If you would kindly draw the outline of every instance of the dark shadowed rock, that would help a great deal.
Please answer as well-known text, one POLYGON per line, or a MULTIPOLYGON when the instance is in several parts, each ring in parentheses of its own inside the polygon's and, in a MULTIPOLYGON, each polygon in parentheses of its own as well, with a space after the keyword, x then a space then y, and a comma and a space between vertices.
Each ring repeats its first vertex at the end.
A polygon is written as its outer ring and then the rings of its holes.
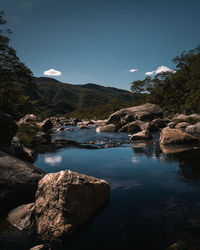
POLYGON ((161 133, 160 136, 160 144, 165 144, 163 145, 172 144, 187 144, 198 143, 198 138, 195 137, 181 130, 177 129, 164 128, 161 133))
POLYGON ((41 170, 30 163, 24 162, 10 155, 0 151, 0 203, 1 205, 0 210, 3 212, 9 211, 11 209, 19 205, 30 202, 33 202, 35 198, 35 194, 37 187, 38 181, 43 177, 45 173, 41 170))
POLYGON ((152 135, 150 134, 148 130, 144 130, 142 131, 132 135, 130 138, 131 141, 136 140, 147 140, 152 139, 152 135))
POLYGON ((165 121, 162 119, 156 118, 158 119, 155 119, 151 121, 151 125, 152 125, 158 128, 158 129, 166 127, 166 121, 165 121))
POLYGON ((29 231, 33 230, 33 229, 35 225, 35 204, 33 203, 29 203, 31 204, 25 204, 18 207, 9 212, 7 219, 12 225, 20 230, 24 230, 29 231))
POLYGON ((141 131, 141 127, 142 123, 139 121, 136 121, 129 123, 121 128, 119 131, 121 132, 136 133, 141 131))
POLYGON ((14 121, 14 120, 11 116, 0 111, 0 145, 8 146, 10 143, 15 134, 16 134, 18 127, 14 121))
POLYGON ((149 121, 150 121, 156 118, 162 118, 163 116, 163 114, 161 108, 157 105, 148 103, 146 104, 129 108, 125 108, 118 111, 112 114, 108 119, 108 123, 115 123, 113 124, 120 123, 120 121, 122 125, 126 125, 125 124, 136 120, 149 121))
POLYGON ((23 160, 33 163, 36 155, 35 151, 31 149, 26 148, 21 142, 19 138, 18 137, 14 137, 11 142, 11 148, 13 151, 15 156, 23 160))
POLYGON ((49 131, 53 128, 53 124, 50 118, 48 118, 43 121, 44 122, 38 123, 38 125, 42 130, 44 132, 48 132, 49 131))
POLYGON ((34 145, 45 144, 47 144, 51 142, 51 135, 47 133, 43 132, 39 132, 33 137, 33 141, 34 145))
POLYGON ((35 205, 36 209, 36 220, 37 232, 43 240, 50 240, 66 235, 70 235, 86 223, 88 223, 96 214, 109 200, 109 186, 106 181, 80 174, 68 170, 55 173, 48 174, 39 182, 36 197, 36 201, 35 205))

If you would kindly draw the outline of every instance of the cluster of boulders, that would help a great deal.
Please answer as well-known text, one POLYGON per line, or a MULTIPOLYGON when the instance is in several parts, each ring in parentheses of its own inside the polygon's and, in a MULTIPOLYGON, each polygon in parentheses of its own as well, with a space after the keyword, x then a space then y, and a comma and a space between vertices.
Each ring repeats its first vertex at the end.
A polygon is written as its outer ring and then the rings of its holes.
MULTIPOLYGON (((18 155, 22 156, 26 159, 31 152, 26 148, 15 135, 18 127, 11 116, 0 112, 0 133, 2 140, 0 140, 0 206, 1 215, 6 214, 9 210, 8 220, 12 225, 20 230, 32 231, 35 230, 42 240, 49 241, 59 238, 65 235, 70 236, 76 232, 84 225, 90 221, 109 201, 110 191, 109 185, 106 181, 67 170, 56 173, 48 174, 30 163, 19 158, 18 155)), ((18 123, 20 127, 24 123, 36 122, 41 128, 41 133, 49 131, 52 127, 52 122, 48 119, 38 123, 38 119, 31 115, 26 117, 18 123)), ((45 249, 44 244, 33 249, 45 249)))
POLYGON ((160 131, 160 145, 169 145, 174 144, 178 145, 185 144, 195 144, 199 143, 200 133, 200 115, 196 114, 189 115, 187 116, 182 114, 174 116, 171 120, 167 118, 163 119, 163 113, 161 109, 158 105, 148 103, 146 104, 134 107, 122 109, 112 114, 107 120, 107 124, 103 126, 97 127, 96 132, 125 132, 129 133, 131 141, 140 140, 148 140, 153 138, 152 135, 153 132, 160 131), (196 120, 196 124, 191 124, 190 121, 195 122, 196 120))

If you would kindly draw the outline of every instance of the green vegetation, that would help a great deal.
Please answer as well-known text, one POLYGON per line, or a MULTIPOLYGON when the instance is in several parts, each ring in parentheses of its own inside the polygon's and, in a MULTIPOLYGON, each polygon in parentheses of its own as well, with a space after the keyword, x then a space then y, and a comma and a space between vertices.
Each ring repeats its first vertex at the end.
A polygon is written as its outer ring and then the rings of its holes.
POLYGON ((23 144, 24 145, 27 147, 31 147, 32 149, 33 145, 33 137, 36 133, 40 131, 40 127, 38 126, 37 126, 36 122, 30 122, 22 124, 19 127, 16 135, 20 140, 23 144))
POLYGON ((192 117, 188 117, 185 119, 180 119, 176 118, 172 119, 172 121, 177 123, 186 122, 192 124, 192 125, 197 123, 200 122, 200 119, 199 119, 192 117))
POLYGON ((184 52, 179 56, 172 60, 176 65, 176 73, 167 72, 158 74, 153 78, 147 77, 143 80, 136 81, 132 82, 131 90, 135 93, 139 94, 146 93, 143 97, 143 103, 148 102, 154 103, 160 105, 164 110, 167 114, 180 113, 188 114, 191 113, 200 113, 200 46, 197 46, 196 48, 187 52, 188 53, 184 52))
POLYGON ((12 32, 8 29, 4 29, 4 25, 6 25, 6 22, 3 17, 4 14, 1 10, 0 14, 0 109, 5 112, 10 114, 17 119, 33 109, 33 105, 28 96, 29 92, 34 92, 33 90, 36 86, 32 80, 32 73, 25 65, 25 64, 20 61, 16 54, 16 52, 9 44, 10 40, 8 36, 12 32))
POLYGON ((104 116, 112 111, 118 107, 124 107, 129 103, 133 106, 133 102, 138 100, 138 95, 135 95, 131 92, 115 88, 100 86, 95 84, 75 85, 60 82, 54 79, 50 78, 40 77, 42 78, 34 78, 34 81, 37 85, 37 91, 38 99, 36 100, 38 107, 42 114, 48 116, 60 114, 66 114, 72 116, 80 116, 84 113, 88 117, 100 117, 104 116))

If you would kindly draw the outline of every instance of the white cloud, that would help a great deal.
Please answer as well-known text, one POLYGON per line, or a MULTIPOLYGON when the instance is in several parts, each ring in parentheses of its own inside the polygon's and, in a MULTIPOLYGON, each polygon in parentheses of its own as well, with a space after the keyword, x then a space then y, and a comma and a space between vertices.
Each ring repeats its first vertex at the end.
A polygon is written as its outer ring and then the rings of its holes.
POLYGON ((146 72, 145 75, 149 76, 154 74, 154 70, 153 72, 146 72))
POLYGON ((44 71, 43 74, 49 76, 58 76, 62 75, 62 72, 60 71, 58 71, 54 69, 51 69, 44 71))
POLYGON ((169 68, 165 66, 160 66, 154 71, 150 72, 146 72, 145 75, 149 76, 155 74, 155 75, 161 73, 166 72, 170 72, 175 73, 176 71, 169 68))
POLYGON ((60 156, 51 156, 53 157, 49 156, 46 156, 44 160, 45 162, 46 163, 53 166, 62 162, 62 157, 60 156))
POLYGON ((130 69, 129 72, 134 73, 132 72, 137 72, 139 70, 137 69, 130 69))

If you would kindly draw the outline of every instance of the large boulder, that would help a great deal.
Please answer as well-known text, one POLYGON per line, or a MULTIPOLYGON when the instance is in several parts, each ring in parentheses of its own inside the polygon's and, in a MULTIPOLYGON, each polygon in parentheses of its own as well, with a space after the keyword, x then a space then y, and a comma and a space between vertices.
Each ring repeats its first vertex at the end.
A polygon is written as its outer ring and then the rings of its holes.
POLYGON ((196 123, 197 124, 187 126, 186 131, 185 129, 186 132, 191 134, 194 135, 200 136, 200 122, 196 123))
POLYGON ((160 136, 160 144, 165 144, 163 145, 172 144, 187 144, 198 143, 198 138, 195 137, 183 131, 178 129, 164 128, 161 133, 160 136))
POLYGON ((56 173, 47 174, 39 183, 36 195, 35 211, 37 232, 42 239, 45 240, 55 239, 67 235, 71 235, 71 234, 93 218, 100 209, 102 209, 109 200, 109 186, 107 182, 103 180, 66 170, 56 173))
POLYGON ((29 203, 31 204, 24 204, 16 208, 9 212, 7 219, 12 225, 20 230, 32 231, 34 227, 35 223, 35 204, 33 203, 29 203))
POLYGON ((9 145, 12 139, 16 133, 18 128, 18 127, 14 121, 14 120, 11 116, 0 111, 0 145, 7 146, 9 145))
POLYGON ((146 104, 138 106, 127 108, 122 109, 112 114, 108 119, 108 123, 112 123, 116 124, 120 123, 123 125, 125 125, 130 122, 137 120, 147 121, 151 121, 156 118, 161 118, 163 117, 163 113, 161 109, 158 105, 147 103, 146 104))
POLYGON ((116 126, 112 124, 108 124, 110 125, 107 125, 96 128, 96 132, 99 132, 97 133, 102 132, 115 132, 116 130, 116 126))
POLYGON ((2 212, 6 212, 15 207, 22 204, 34 201, 38 182, 45 174, 42 170, 31 164, 20 160, 10 155, 0 151, 0 202, 1 206, 0 209, 2 212))

